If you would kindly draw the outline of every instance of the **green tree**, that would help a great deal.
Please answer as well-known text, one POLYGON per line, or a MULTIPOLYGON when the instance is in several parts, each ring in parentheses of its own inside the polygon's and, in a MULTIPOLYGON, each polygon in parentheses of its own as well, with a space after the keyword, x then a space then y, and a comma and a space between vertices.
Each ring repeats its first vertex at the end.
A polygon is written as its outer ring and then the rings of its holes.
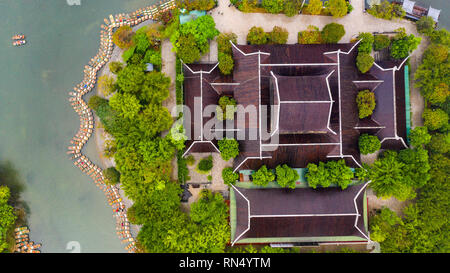
POLYGON ((229 185, 234 185, 237 180, 239 179, 239 174, 235 172, 232 171, 234 170, 230 167, 227 167, 222 170, 222 177, 225 184, 231 186, 229 185))
POLYGON ((309 25, 305 31, 302 31, 298 33, 298 43, 301 44, 320 44, 324 41, 322 41, 322 36, 321 32, 318 27, 311 25, 309 25))
POLYGON ((161 106, 156 104, 149 104, 142 112, 138 117, 138 123, 139 129, 143 132, 145 136, 151 138, 166 130, 170 129, 170 128, 173 123, 173 119, 169 112, 167 108, 161 106))
POLYGON ((422 115, 422 116, 424 120, 424 125, 429 128, 428 129, 432 131, 437 130, 447 125, 448 123, 449 118, 447 113, 440 109, 432 109, 426 108, 428 109, 425 109, 422 115))
POLYGON ((234 61, 231 55, 229 54, 225 54, 221 52, 218 53, 219 68, 222 74, 226 75, 230 75, 233 71, 234 65, 234 61))
POLYGON ((450 150, 450 134, 448 133, 436 133, 438 134, 434 134, 431 136, 431 140, 429 143, 427 147, 431 152, 436 153, 445 154, 449 152, 450 150))
POLYGON ((325 25, 323 29, 322 30, 322 38, 324 42, 324 43, 331 44, 338 43, 345 34, 345 30, 343 25, 335 23, 330 23, 326 25, 325 25))
POLYGON ((377 151, 381 148, 381 143, 377 136, 367 134, 363 134, 361 135, 360 135, 358 143, 360 152, 364 155, 373 153, 377 151))
POLYGON ((138 32, 133 36, 134 43, 136 46, 136 51, 141 53, 145 53, 148 48, 150 47, 150 43, 147 36, 145 32, 138 32))
POLYGON ((222 159, 226 160, 226 161, 239 155, 239 142, 232 138, 225 138, 223 139, 218 141, 219 151, 220 149, 222 159))
POLYGON ((385 0, 379 4, 372 5, 367 11, 370 14, 378 18, 386 19, 387 20, 391 20, 395 18, 402 18, 405 16, 406 12, 403 10, 401 5, 398 5, 394 3, 390 3, 389 1, 385 0))
POLYGON ((422 34, 429 35, 433 32, 436 24, 431 16, 422 16, 416 23, 417 31, 422 34))
POLYGON ((347 2, 344 0, 329 0, 328 4, 328 8, 334 18, 337 18, 345 16, 347 14, 348 10, 347 2))
POLYGON ((141 91, 139 95, 140 100, 145 103, 156 104, 160 104, 169 97, 169 89, 171 82, 170 78, 163 73, 155 71, 151 71, 153 72, 146 73, 141 91))
POLYGON ((220 193, 213 193, 209 190, 203 190, 200 194, 200 199, 196 202, 191 205, 190 214, 191 220, 197 224, 204 225, 216 225, 227 221, 228 213, 228 207, 225 202, 224 199, 220 193))
POLYGON ((431 136, 428 132, 428 128, 424 126, 420 126, 422 127, 417 127, 410 131, 410 142, 413 147, 422 147, 430 142, 431 138, 431 136))
POLYGON ((396 59, 402 59, 408 57, 409 54, 417 48, 421 41, 421 37, 416 37, 412 34, 406 36, 405 29, 401 28, 397 30, 400 32, 393 38, 391 46, 391 56, 396 59))
POLYGON ((262 7, 266 9, 269 12, 275 14, 282 12, 284 7, 284 0, 262 0, 261 5, 262 3, 262 7))
POLYGON ((88 106, 95 111, 98 111, 99 107, 103 105, 108 105, 108 100, 105 99, 96 95, 95 95, 91 97, 90 98, 88 102, 88 106))
POLYGON ((15 222, 17 218, 14 208, 7 203, 10 201, 11 193, 9 187, 2 185, 0 187, 0 253, 4 251, 5 249, 9 247, 8 243, 6 242, 7 238, 7 234, 12 227, 13 227, 15 222))
POLYGON ((219 120, 223 120, 227 119, 230 120, 234 120, 234 115, 237 109, 236 107, 237 103, 234 99, 234 98, 227 96, 221 96, 218 101, 218 105, 216 108, 217 117, 219 120))
POLYGON ((352 182, 354 175, 350 168, 346 166, 345 162, 346 161, 342 159, 338 161, 330 161, 326 163, 326 167, 328 174, 328 178, 331 184, 337 185, 337 186, 341 187, 342 190, 346 189, 352 182))
POLYGON ((209 157, 203 158, 201 159, 198 164, 196 168, 196 170, 200 173, 204 174, 208 174, 211 169, 212 169, 213 165, 213 163, 212 156, 207 156, 209 157))
POLYGON ((110 71, 115 74, 116 74, 122 70, 123 68, 123 64, 121 62, 115 61, 114 62, 110 62, 109 67, 110 71))
POLYGON ((177 42, 177 56, 181 59, 186 63, 192 63, 200 59, 201 55, 201 51, 200 50, 197 46, 194 35, 190 34, 186 34, 188 35, 184 35, 180 36, 177 42))
POLYGON ((110 77, 107 75, 103 75, 98 78, 98 89, 103 95, 107 96, 111 94, 115 91, 115 88, 114 79, 110 77))
POLYGON ((370 69, 373 65, 374 61, 374 59, 370 54, 364 53, 358 53, 356 60, 356 65, 358 69, 361 73, 365 73, 370 70, 370 69))
POLYGON ((120 181, 120 174, 115 167, 111 167, 104 170, 103 169, 103 174, 105 178, 105 182, 109 185, 114 185, 119 183, 120 181))
POLYGON ((116 82, 120 90, 127 93, 132 93, 136 94, 140 91, 145 78, 144 66, 136 65, 128 65, 120 71, 117 75, 117 80, 116 82))
POLYGON ((403 169, 405 165, 397 159, 397 152, 388 150, 383 153, 381 158, 374 162, 369 172, 369 176, 371 181, 370 186, 375 192, 377 196, 385 199, 386 198, 394 197, 402 201, 416 197, 415 196, 415 192, 411 187, 404 183, 404 174, 403 169))
POLYGON ((323 4, 321 0, 310 0, 305 10, 308 13, 312 15, 319 15, 321 12, 323 8, 323 4))
POLYGON ((361 39, 361 41, 358 46, 358 52, 371 54, 372 50, 374 41, 374 37, 371 33, 367 32, 363 32, 365 33, 359 33, 358 38, 359 39, 361 39))
POLYGON ((356 103, 358 107, 359 114, 359 118, 361 119, 369 116, 372 115, 374 108, 375 110, 376 103, 375 98, 375 94, 369 90, 363 90, 358 92, 356 99, 356 103))
POLYGON ((308 171, 307 172, 305 176, 309 186, 315 189, 319 186, 324 187, 328 187, 332 184, 331 183, 329 179, 329 173, 324 162, 319 162, 319 164, 317 165, 313 163, 309 163, 307 166, 308 171))
POLYGON ((385 35, 375 35, 374 38, 374 49, 377 50, 381 50, 389 47, 391 43, 389 36, 385 35))
POLYGON ((226 54, 232 54, 232 46, 230 42, 230 41, 234 43, 235 44, 237 44, 237 35, 231 32, 229 33, 221 33, 217 36, 218 52, 220 52, 226 54))
POLYGON ((252 174, 252 182, 256 185, 263 186, 267 186, 269 182, 270 182, 274 181, 275 177, 275 175, 269 170, 267 168, 264 164, 259 170, 252 174))
POLYGON ((247 42, 254 45, 265 44, 268 42, 269 38, 267 33, 265 32, 264 32, 263 28, 254 26, 250 29, 248 34, 247 37, 247 42))
POLYGON ((109 104, 113 110, 117 111, 119 114, 125 118, 132 118, 136 116, 139 112, 142 106, 140 105, 139 101, 134 95, 126 93, 122 94, 121 93, 117 93, 113 95, 109 101, 109 104))
POLYGON ((277 44, 286 44, 288 39, 288 35, 289 35, 288 31, 284 28, 278 26, 274 26, 272 31, 269 34, 269 39, 270 43, 277 44))
POLYGON ((295 170, 290 168, 288 165, 284 164, 276 167, 276 180, 278 184, 282 187, 288 187, 292 189, 294 189, 296 184, 296 182, 299 178, 299 174, 295 170))
POLYGON ((445 103, 447 99, 450 95, 449 86, 445 83, 439 83, 434 89, 432 93, 431 93, 426 97, 429 102, 433 104, 438 104, 445 103))
POLYGON ((288 0, 284 2, 283 12, 286 16, 290 17, 294 16, 298 14, 300 10, 300 2, 297 0, 288 0))

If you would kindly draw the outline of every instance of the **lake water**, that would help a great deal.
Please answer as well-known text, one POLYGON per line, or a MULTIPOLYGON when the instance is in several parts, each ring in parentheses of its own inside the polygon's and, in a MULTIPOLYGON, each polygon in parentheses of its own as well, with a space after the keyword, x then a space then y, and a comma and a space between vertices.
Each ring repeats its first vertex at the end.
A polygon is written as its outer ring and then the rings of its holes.
POLYGON ((417 0, 416 3, 421 6, 427 8, 431 5, 433 8, 441 10, 438 27, 441 28, 445 28, 450 31, 450 1, 448 0, 417 0))
MULTIPOLYGON (((96 187, 91 179, 74 166, 66 152, 69 141, 79 128, 79 120, 68 101, 68 92, 82 80, 84 66, 98 50, 100 26, 105 18, 111 14, 130 12, 158 1, 152 0, 0 0, 0 17, 2 21, 0 25, 0 160, 9 160, 17 170, 26 187, 22 197, 31 210, 28 218, 31 240, 43 244, 41 251, 46 252, 71 252, 65 248, 70 241, 77 241, 81 247, 81 252, 125 252, 124 247, 115 233, 115 224, 112 212, 102 191, 96 187), (26 35, 28 44, 18 48, 11 46, 11 37, 18 32, 26 35), (79 1, 81 5, 68 5, 79 1)), ((95 162, 99 162, 94 139, 92 137, 85 149, 85 153, 95 162)))

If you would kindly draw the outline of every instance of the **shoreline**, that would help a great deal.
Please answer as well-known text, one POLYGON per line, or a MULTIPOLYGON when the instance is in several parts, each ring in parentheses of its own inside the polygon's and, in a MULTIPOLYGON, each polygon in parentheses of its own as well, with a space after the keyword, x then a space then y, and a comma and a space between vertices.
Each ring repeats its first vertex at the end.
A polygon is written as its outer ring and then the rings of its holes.
MULTIPOLYGON (((175 4, 174 0, 171 0, 165 3, 161 3, 158 7, 153 6, 142 8, 130 14, 119 14, 114 17, 110 14, 109 19, 104 18, 105 25, 101 24, 100 46, 98 52, 89 62, 85 67, 83 81, 75 86, 69 94, 70 96, 69 100, 74 110, 80 117, 80 128, 70 142, 71 144, 68 148, 67 154, 72 155, 71 159, 80 170, 88 175, 93 179, 96 186, 103 190, 107 198, 108 204, 113 208, 113 215, 116 219, 116 232, 120 240, 126 244, 125 249, 132 253, 137 251, 135 240, 130 231, 130 224, 127 218, 124 194, 117 185, 111 186, 105 184, 102 169, 89 160, 89 158, 82 154, 82 150, 87 142, 91 137, 93 132, 99 132, 99 128, 94 126, 94 121, 99 118, 94 116, 92 111, 82 97, 91 91, 96 85, 98 72, 103 72, 105 66, 113 56, 114 45, 112 41, 112 35, 115 28, 125 25, 134 26, 138 25, 149 20, 152 22, 160 12, 173 8, 175 4)), ((100 158, 103 164, 106 163, 105 158, 101 154, 100 158)), ((97 134, 96 139, 102 135, 97 134)), ((96 144, 98 153, 99 148, 96 144)))

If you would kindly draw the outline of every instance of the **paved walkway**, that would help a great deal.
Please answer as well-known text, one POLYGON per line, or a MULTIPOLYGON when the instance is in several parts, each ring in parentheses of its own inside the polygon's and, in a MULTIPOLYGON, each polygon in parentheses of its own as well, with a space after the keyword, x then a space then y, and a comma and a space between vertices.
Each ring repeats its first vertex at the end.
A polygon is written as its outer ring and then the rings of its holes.
MULTIPOLYGON (((251 13, 243 13, 233 6, 229 6, 231 0, 218 0, 218 7, 210 12, 214 19, 216 24, 216 28, 221 32, 232 32, 239 36, 237 40, 238 44, 246 44, 246 37, 249 30, 252 26, 257 26, 262 27, 266 32, 271 31, 274 26, 281 26, 285 28, 289 31, 288 43, 291 44, 297 43, 298 32, 305 30, 310 25, 318 26, 321 30, 328 23, 335 22, 344 25, 346 33, 340 42, 348 42, 355 37, 361 32, 389 32, 401 27, 405 28, 407 33, 411 33, 417 36, 424 37, 418 34, 414 23, 408 20, 394 20, 390 21, 377 18, 364 12, 364 0, 349 0, 354 8, 352 12, 342 18, 334 18, 330 16, 306 15, 297 15, 292 17, 288 17, 283 14, 251 13)), ((423 125, 421 116, 423 111, 424 102, 418 90, 411 85, 411 90, 412 118, 413 127, 423 125)), ((410 59, 412 71, 415 71, 422 54, 428 43, 424 40, 414 52, 410 59)))

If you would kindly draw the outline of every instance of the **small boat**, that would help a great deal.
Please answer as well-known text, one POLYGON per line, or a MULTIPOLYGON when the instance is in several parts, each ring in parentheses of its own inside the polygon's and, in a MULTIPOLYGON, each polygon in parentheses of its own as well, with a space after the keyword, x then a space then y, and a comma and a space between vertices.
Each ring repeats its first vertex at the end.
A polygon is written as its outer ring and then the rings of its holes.
POLYGON ((24 40, 16 40, 18 41, 14 41, 13 44, 15 46, 20 46, 26 44, 26 41, 24 40))
POLYGON ((14 40, 21 40, 25 39, 25 35, 19 34, 15 35, 11 38, 14 40))

